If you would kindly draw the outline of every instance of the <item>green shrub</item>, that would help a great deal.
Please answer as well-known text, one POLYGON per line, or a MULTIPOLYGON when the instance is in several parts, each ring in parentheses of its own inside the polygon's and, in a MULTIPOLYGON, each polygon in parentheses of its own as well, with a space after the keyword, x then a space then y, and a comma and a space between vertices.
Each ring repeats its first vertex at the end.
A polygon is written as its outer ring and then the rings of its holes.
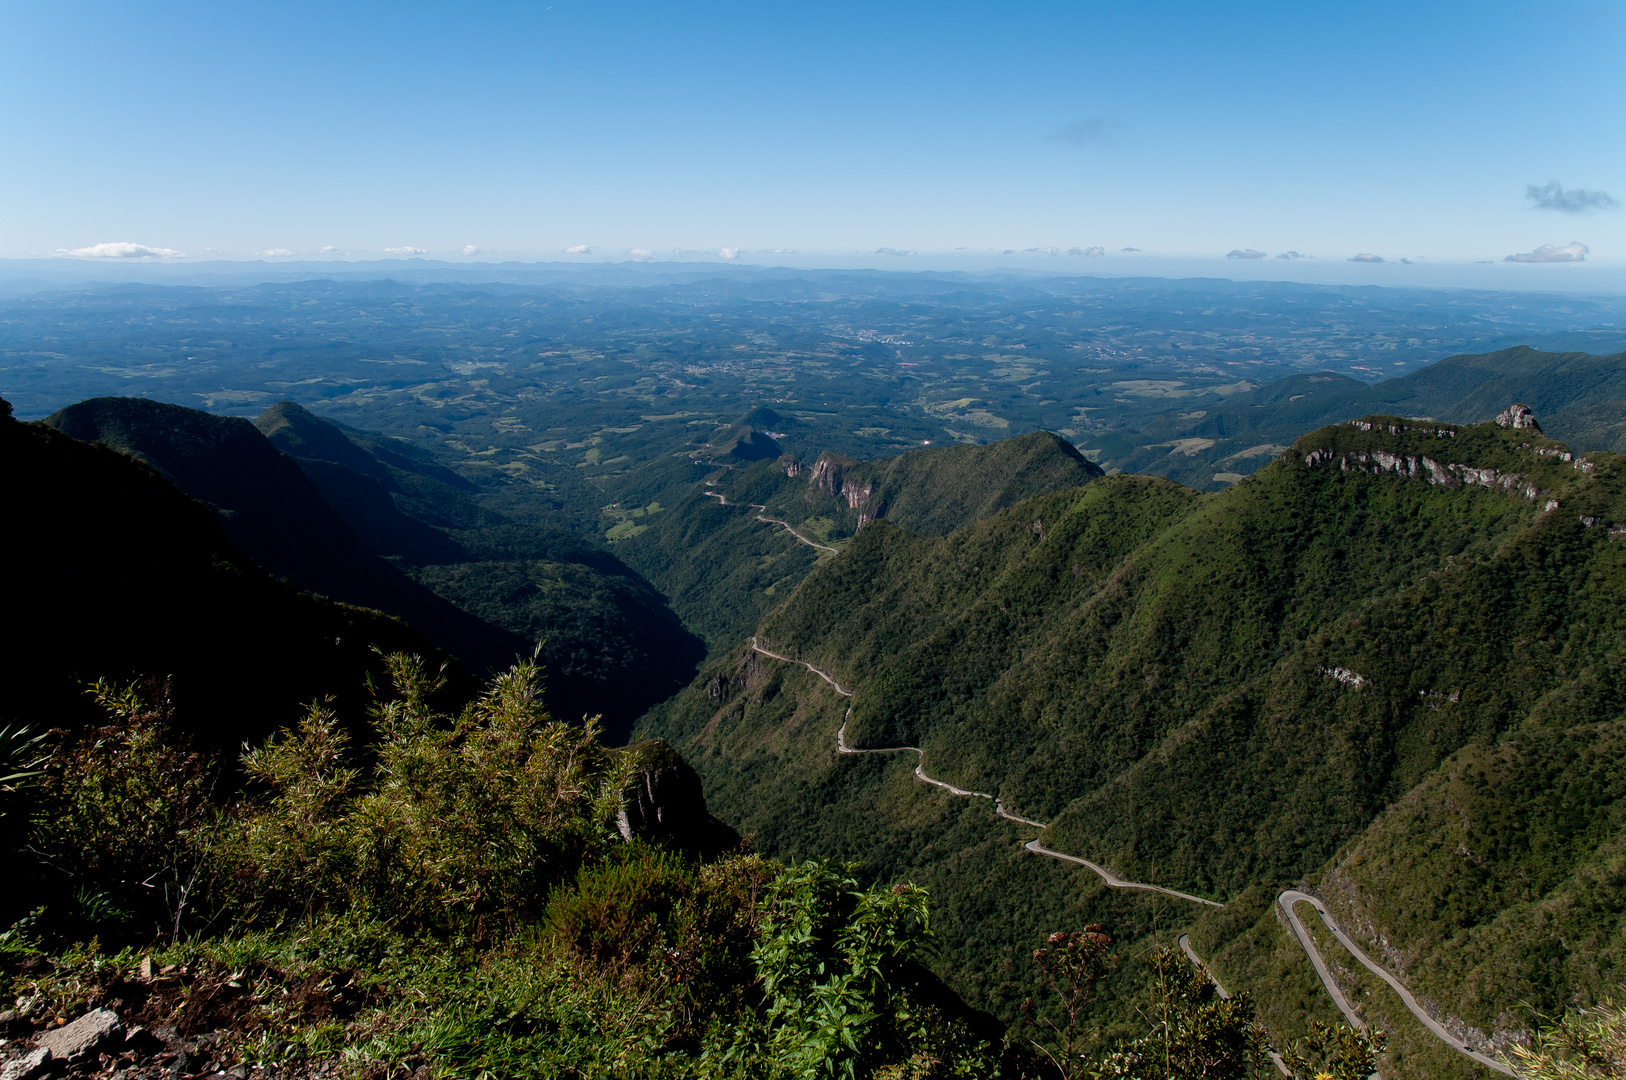
MULTIPOLYGON (((974 1031, 968 1010, 912 957, 930 937, 927 892, 913 885, 859 887, 848 870, 812 863, 788 869, 749 853, 706 863, 622 837, 616 826, 637 757, 600 748, 593 728, 554 723, 542 703, 537 665, 518 663, 454 718, 430 705, 440 683, 416 658, 387 656, 392 685, 370 712, 375 737, 355 748, 330 704, 313 704, 295 726, 243 755, 244 792, 175 733, 163 684, 94 688, 111 721, 99 731, 58 738, 35 795, 33 847, 54 878, 55 939, 114 931, 140 947, 105 956, 97 942, 56 953, 49 975, 4 986, 73 1012, 135 974, 156 936, 170 939, 155 958, 178 1001, 242 998, 229 1019, 194 1010, 161 1018, 185 1024, 230 1024, 223 1046, 244 1061, 280 1054, 341 1055, 343 1073, 372 1076, 430 1065, 457 1075, 671 1077, 839 1077, 894 1080, 991 1075, 997 1064, 987 1033, 974 1031)), ((12 953, 41 937, 37 918, 0 941, 12 953)))
POLYGON ((176 937, 189 914, 208 898, 214 875, 213 850, 222 828, 222 813, 216 800, 223 772, 214 760, 196 751, 174 726, 167 684, 159 679, 124 685, 98 681, 88 691, 109 715, 107 725, 85 732, 57 732, 34 794, 30 846, 43 874, 41 894, 50 914, 41 930, 120 937, 135 935, 176 937))
POLYGON ((736 1063, 758 1058, 774 1077, 986 1076, 997 1067, 991 1047, 971 1032, 963 1019, 951 1017, 925 998, 922 972, 909 961, 930 935, 928 897, 925 889, 907 884, 859 889, 848 869, 812 861, 786 870, 770 884, 762 901, 759 934, 752 956, 766 1006, 757 1022, 740 1025, 723 1057, 736 1063))
MULTIPOLYGON (((1206 972, 1189 963, 1178 948, 1163 946, 1153 950, 1145 959, 1152 976, 1153 999, 1139 1010, 1152 1029, 1126 1047, 1106 1055, 1094 1072, 1097 1077, 1121 1077, 1139 1080, 1185 1080, 1190 1077, 1217 1080, 1240 1080, 1277 1075, 1267 1055, 1267 1039, 1247 992, 1223 999, 1206 972)), ((1358 1074, 1364 1080, 1370 1071, 1358 1074)))
POLYGON ((1505 1061, 1527 1080, 1614 1080, 1626 1076, 1626 1011, 1612 1001, 1606 1001, 1595 1007, 1566 1013, 1560 1020, 1539 1032, 1528 1046, 1514 1045, 1505 1061))
POLYGON ((374 764, 363 770, 347 764, 345 740, 333 712, 314 705, 296 731, 286 731, 244 757, 244 768, 268 793, 240 822, 227 853, 251 917, 271 917, 336 907, 359 907, 392 924, 488 938, 539 912, 550 888, 610 846, 629 766, 597 745, 593 724, 578 727, 552 721, 542 701, 540 668, 532 662, 518 662, 455 719, 435 712, 429 701, 440 684, 415 656, 386 657, 396 696, 374 707, 374 764))

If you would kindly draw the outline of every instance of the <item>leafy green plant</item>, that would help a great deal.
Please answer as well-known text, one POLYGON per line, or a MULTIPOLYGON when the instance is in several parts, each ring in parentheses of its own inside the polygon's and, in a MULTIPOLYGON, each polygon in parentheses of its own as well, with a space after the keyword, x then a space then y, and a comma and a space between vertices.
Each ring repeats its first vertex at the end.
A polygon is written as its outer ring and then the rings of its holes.
POLYGON ((199 898, 213 883, 212 851, 222 828, 221 810, 216 798, 222 772, 216 760, 195 750, 175 726, 167 683, 160 679, 126 684, 98 681, 87 690, 107 714, 108 724, 86 732, 61 733, 43 768, 34 810, 30 848, 46 872, 51 905, 69 926, 78 922, 101 934, 160 932, 174 939, 199 898))
POLYGON ((1386 1033, 1378 1029, 1359 1031, 1344 1025, 1334 1026, 1319 1022, 1311 1022, 1308 1034, 1283 1054, 1284 1061, 1295 1080, 1366 1080, 1376 1069, 1378 1056, 1384 1052, 1387 1040, 1386 1033))
MULTIPOLYGON (((42 747, 47 733, 35 733, 23 725, 8 725, 0 728, 0 792, 9 792, 15 790, 16 786, 40 775, 40 767, 48 758, 42 747)), ((4 806, 0 805, 0 814, 4 806)))
POLYGON ((268 916, 358 905, 393 924, 489 937, 525 916, 538 914, 550 888, 609 847, 631 764, 598 746, 595 725, 573 726, 552 720, 541 698, 541 668, 530 660, 516 663, 455 718, 437 713, 430 703, 441 682, 415 656, 387 656, 394 694, 371 710, 377 736, 370 768, 348 764, 346 741, 336 716, 325 706, 313 706, 299 725, 244 756, 244 768, 268 793, 241 822, 228 853, 249 912, 268 916))
POLYGON ((1205 971, 1190 964, 1178 949, 1160 945, 1145 959, 1152 976, 1153 998, 1140 1012, 1151 1024, 1151 1031, 1125 1048, 1107 1055, 1092 1073, 1098 1077, 1131 1077, 1141 1080, 1233 1080, 1275 1074, 1268 1057, 1266 1034, 1257 1020, 1252 1000, 1246 993, 1223 999, 1205 971))
POLYGON ((1096 1000, 1096 988, 1100 979, 1116 966, 1117 958, 1111 954, 1113 939, 1099 925, 1090 924, 1082 931, 1051 933, 1043 947, 1033 951, 1033 961, 1038 968, 1041 993, 1054 1004, 1052 1009, 1039 1009, 1031 998, 1024 1002, 1022 1013, 1024 1021, 1035 1029, 1037 1037, 1029 1035, 1029 1042, 1040 1051, 1065 1080, 1079 1073, 1081 1035, 1079 1027, 1085 1013, 1096 1000))
POLYGON ((860 889, 849 868, 816 861, 789 868, 772 882, 763 897, 759 936, 752 954, 766 1006, 756 1024, 742 1025, 720 1057, 738 1066, 756 1057, 767 1061, 774 1075, 799 1078, 895 1075, 987 1075, 994 1067, 990 1047, 921 997, 918 973, 909 966, 910 957, 930 936, 927 891, 907 884, 860 889))
POLYGON ((1611 999, 1590 1008, 1571 1011, 1538 1032, 1528 1045, 1514 1044, 1505 1059, 1521 1076, 1533 1080, 1615 1080, 1626 1075, 1626 1011, 1611 999))

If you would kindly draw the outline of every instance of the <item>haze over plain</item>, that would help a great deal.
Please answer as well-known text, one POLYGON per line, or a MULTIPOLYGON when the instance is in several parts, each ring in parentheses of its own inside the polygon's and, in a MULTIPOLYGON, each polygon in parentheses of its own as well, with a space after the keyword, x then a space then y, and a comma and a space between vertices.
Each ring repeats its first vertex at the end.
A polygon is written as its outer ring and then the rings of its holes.
POLYGON ((699 260, 908 269, 1019 266, 1053 272, 1553 288, 1620 289, 1626 134, 1615 67, 1626 23, 1619 4, 1134 5, 838 4, 801 7, 562 2, 459 10, 374 4, 201 6, 75 3, 0 12, 6 61, 0 68, 0 201, 0 254, 12 258, 81 253, 102 262, 134 258, 239 259, 699 260))

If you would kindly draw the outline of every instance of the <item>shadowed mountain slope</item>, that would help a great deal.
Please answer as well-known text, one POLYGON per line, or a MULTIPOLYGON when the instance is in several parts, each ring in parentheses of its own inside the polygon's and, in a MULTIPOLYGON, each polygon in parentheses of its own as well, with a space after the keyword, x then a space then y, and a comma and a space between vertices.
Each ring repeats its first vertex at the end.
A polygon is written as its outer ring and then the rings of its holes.
POLYGON ((561 716, 603 715, 607 740, 623 740, 634 718, 687 683, 704 652, 701 642, 686 630, 660 594, 615 556, 559 528, 515 523, 475 502, 458 476, 399 441, 336 425, 288 401, 269 408, 255 423, 271 443, 291 455, 351 528, 379 554, 400 556, 409 575, 462 610, 534 644, 548 672, 549 701, 561 716), (418 516, 444 523, 444 530, 426 525, 418 516))
POLYGON ((285 576, 305 588, 348 602, 372 607, 403 618, 476 670, 499 669, 529 649, 525 640, 459 610, 366 549, 292 458, 280 452, 249 421, 138 398, 97 398, 57 411, 43 423, 77 439, 98 442, 149 464, 187 494, 214 508, 228 537, 243 552, 274 574, 285 576))
POLYGON ((7 593, 8 648, 0 654, 4 722, 65 726, 99 717, 82 692, 83 680, 168 676, 178 716, 186 723, 208 718, 213 726, 196 731, 210 746, 227 751, 291 722, 305 703, 331 695, 354 707, 366 700, 362 678, 380 667, 372 648, 436 655, 426 638, 396 619, 324 599, 273 578, 233 547, 219 527, 217 516, 140 461, 46 427, 0 418, 0 458, 5 472, 7 593))
MULTIPOLYGON (((416 565, 462 561, 467 555, 446 533, 400 511, 394 500, 407 494, 396 474, 403 471, 423 485, 446 489, 437 502, 468 502, 442 475, 426 474, 421 469, 404 469, 357 444, 345 431, 292 402, 282 402, 272 406, 253 423, 271 445, 299 462, 301 468, 353 534, 375 555, 398 556, 416 565)), ((438 516, 455 520, 479 513, 471 507, 438 516)))

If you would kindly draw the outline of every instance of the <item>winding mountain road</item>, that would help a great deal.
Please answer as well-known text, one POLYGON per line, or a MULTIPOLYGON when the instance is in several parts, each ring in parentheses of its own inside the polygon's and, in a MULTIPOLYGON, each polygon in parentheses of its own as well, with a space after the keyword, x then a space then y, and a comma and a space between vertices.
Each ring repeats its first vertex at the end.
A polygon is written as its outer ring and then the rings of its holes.
POLYGON ((1110 887, 1154 892, 1195 903, 1216 907, 1224 907, 1224 904, 1190 894, 1146 883, 1133 882, 1119 878, 1103 867, 1088 860, 1058 852, 1043 846, 1036 838, 1023 846, 1031 852, 1083 865, 1096 873, 1110 887))
MULTIPOLYGON (((781 520, 763 516, 767 508, 761 504, 745 504, 759 512, 755 519, 761 522, 779 525, 801 542, 821 551, 833 554, 838 553, 838 549, 830 546, 818 543, 801 534, 786 522, 781 520)), ((718 499, 723 506, 735 506, 740 504, 730 503, 722 493, 703 490, 702 495, 718 499)), ((706 481, 709 486, 713 481, 706 481)))
MULTIPOLYGON (((1318 897, 1290 888, 1276 898, 1292 933, 1310 959, 1328 995, 1352 1027, 1365 1031, 1365 1026, 1338 985, 1319 950, 1294 908, 1298 902, 1310 902, 1334 938, 1353 956, 1389 985, 1416 1019, 1453 1050, 1490 1069, 1508 1076, 1518 1075, 1504 1063, 1479 1052, 1458 1038, 1423 1009, 1403 983, 1385 968, 1370 958, 1339 926, 1318 897)), ((911 746, 865 749, 848 747, 844 733, 852 710, 849 704, 836 734, 836 749, 840 754, 886 754, 912 751, 919 756, 914 775, 923 782, 942 788, 957 796, 993 799, 996 812, 1001 818, 1043 829, 1046 824, 1010 813, 995 795, 964 789, 925 774, 923 749, 911 746)), ((1109 887, 1151 892, 1202 905, 1224 908, 1222 903, 1153 884, 1127 881, 1094 862, 1046 848, 1038 838, 1024 844, 1025 851, 1081 865, 1098 875, 1109 887)), ((853 692, 841 686, 831 675, 809 662, 763 649, 753 635, 750 646, 756 653, 804 667, 834 688, 841 697, 853 698, 853 692)), ((1188 936, 1182 935, 1178 943, 1189 959, 1213 979, 1213 975, 1191 947, 1188 936)), ((1272 1052, 1272 1059, 1285 1076, 1288 1071, 1280 1055, 1272 1052)), ((1230 997, 1215 978, 1215 985, 1222 997, 1230 997)))
POLYGON ((1411 1013, 1433 1034, 1453 1049, 1480 1064, 1508 1076, 1517 1076, 1516 1072, 1503 1063, 1477 1051, 1453 1034, 1425 1011, 1402 982, 1384 967, 1371 959, 1342 929, 1316 896, 1297 890, 1286 890, 1277 899, 1301 945, 1308 954, 1327 992, 1352 1026, 1363 1031, 1365 1026, 1352 1009, 1334 980, 1313 940, 1294 909, 1300 901, 1311 904, 1327 928, 1346 950, 1393 989, 1411 1013))

